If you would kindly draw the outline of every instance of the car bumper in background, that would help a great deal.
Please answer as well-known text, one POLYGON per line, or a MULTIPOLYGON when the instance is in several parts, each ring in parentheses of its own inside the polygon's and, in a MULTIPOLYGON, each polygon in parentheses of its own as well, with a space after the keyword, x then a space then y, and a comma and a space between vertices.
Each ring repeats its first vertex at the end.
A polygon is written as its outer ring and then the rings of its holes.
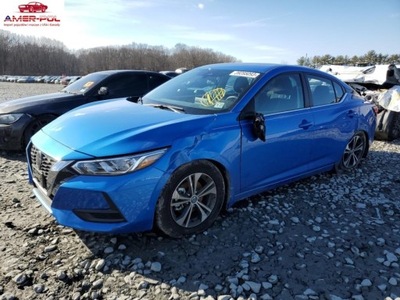
POLYGON ((17 121, 12 124, 0 124, 0 149, 5 150, 18 151, 23 150, 23 140, 24 132, 26 128, 26 125, 30 123, 31 119, 28 115, 24 115, 17 121))

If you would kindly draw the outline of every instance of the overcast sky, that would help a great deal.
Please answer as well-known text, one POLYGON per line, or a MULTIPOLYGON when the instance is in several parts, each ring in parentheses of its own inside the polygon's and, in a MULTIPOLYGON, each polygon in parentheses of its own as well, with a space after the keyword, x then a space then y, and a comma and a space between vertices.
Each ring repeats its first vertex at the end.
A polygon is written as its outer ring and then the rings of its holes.
MULTIPOLYGON (((22 34, 38 36, 45 36, 61 41, 71 50, 100 46, 123 45, 134 43, 172 48, 179 43, 209 49, 233 56, 245 62, 267 62, 296 64, 299 57, 329 54, 334 56, 341 55, 363 55, 372 50, 384 54, 400 54, 400 0, 250 0, 246 1, 226 0, 204 0, 200 1, 188 0, 72 0, 42 0, 49 8, 61 20, 59 28, 33 27, 8 27, 3 29, 22 34), (62 8, 55 9, 54 3, 63 4, 62 8)), ((16 6, 5 11, 6 15, 19 14, 17 7, 24 0, 9 0, 7 5, 16 6)))

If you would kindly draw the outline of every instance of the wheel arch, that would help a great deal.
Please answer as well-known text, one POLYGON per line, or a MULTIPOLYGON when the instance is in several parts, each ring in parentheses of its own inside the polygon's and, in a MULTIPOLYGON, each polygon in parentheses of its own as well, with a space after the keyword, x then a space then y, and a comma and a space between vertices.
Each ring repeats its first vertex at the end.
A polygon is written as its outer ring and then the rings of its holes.
POLYGON ((345 155, 347 155, 347 159, 345 160, 349 159, 350 155, 354 155, 352 156, 355 157, 352 149, 347 150, 349 146, 350 148, 350 143, 353 143, 354 139, 357 135, 359 136, 363 136, 365 147, 362 154, 359 156, 357 160, 359 159, 361 160, 366 158, 368 154, 369 150, 369 138, 368 134, 369 133, 364 130, 361 129, 356 131, 352 134, 350 139, 346 142, 346 145, 343 153, 340 160, 339 161, 335 163, 333 170, 336 173, 342 173, 344 169, 345 170, 347 171, 356 167, 359 165, 359 162, 357 163, 353 166, 348 167, 347 165, 345 168, 344 163, 345 155), (348 154, 345 153, 348 151, 348 154))
POLYGON ((228 169, 227 168, 223 163, 215 159, 209 158, 197 158, 190 161, 188 161, 178 166, 170 173, 169 174, 168 179, 166 179, 166 182, 168 182, 169 178, 178 170, 183 167, 188 166, 194 163, 196 163, 207 162, 212 164, 218 169, 221 174, 224 181, 225 187, 225 194, 224 198, 223 209, 226 209, 231 195, 231 176, 228 169))
MULTIPOLYGON (((177 172, 185 168, 187 168, 194 164, 199 164, 203 163, 210 164, 218 170, 221 175, 224 185, 225 192, 221 208, 220 214, 226 210, 229 202, 230 196, 230 188, 231 184, 230 179, 230 175, 227 168, 220 162, 216 160, 208 158, 199 158, 182 164, 177 167, 171 172, 160 190, 155 203, 155 208, 160 200, 164 190, 167 186, 172 176, 177 172)), ((152 229, 159 233, 164 234, 157 225, 157 209, 154 210, 152 226, 152 229)))
POLYGON ((362 157, 365 158, 367 157, 369 152, 370 146, 370 142, 371 138, 368 133, 368 131, 364 130, 359 130, 361 131, 357 131, 364 134, 366 139, 366 147, 362 157))
POLYGON ((209 159, 205 159, 205 161, 207 161, 211 163, 216 166, 221 173, 224 181, 225 186, 225 190, 224 201, 222 207, 223 211, 227 209, 230 197, 231 186, 231 182, 230 173, 229 173, 227 168, 221 163, 215 160, 209 159))

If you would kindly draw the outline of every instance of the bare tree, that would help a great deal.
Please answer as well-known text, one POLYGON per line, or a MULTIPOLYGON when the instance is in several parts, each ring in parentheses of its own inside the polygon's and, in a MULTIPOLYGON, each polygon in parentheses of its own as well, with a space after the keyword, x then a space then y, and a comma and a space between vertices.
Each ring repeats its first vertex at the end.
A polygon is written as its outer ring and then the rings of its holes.
MULTIPOLYGON (((365 55, 349 57, 346 54, 345 56, 341 55, 334 57, 328 54, 321 56, 314 56, 311 60, 311 65, 314 67, 319 67, 326 64, 346 65, 357 66, 363 65, 361 66, 380 64, 400 64, 400 55, 398 54, 391 55, 385 54, 378 54, 373 50, 369 50, 365 55)), ((306 57, 302 57, 296 61, 300 65, 310 66, 309 61, 306 57)))
MULTIPOLYGON (((152 46, 145 44, 132 43, 124 46, 107 46, 80 50, 73 53, 67 49, 63 43, 56 40, 45 38, 38 38, 14 34, 4 30, 0 30, 0 73, 12 75, 59 75, 63 74, 70 75, 82 75, 97 71, 111 69, 136 69, 156 71, 173 70, 184 67, 190 69, 207 64, 225 62, 237 62, 237 58, 209 49, 189 46, 181 43, 176 44, 174 48, 170 49, 160 46, 152 46)), ((364 55, 351 57, 340 55, 336 57, 326 54, 321 56, 307 57, 298 58, 297 64, 316 67, 326 64, 355 65, 400 63, 400 55, 377 54, 374 50, 370 50, 364 55)))
POLYGON ((9 37, 4 34, 2 30, 0 30, 0 74, 6 74, 7 68, 8 56, 10 52, 10 45, 9 47, 10 42, 9 37))

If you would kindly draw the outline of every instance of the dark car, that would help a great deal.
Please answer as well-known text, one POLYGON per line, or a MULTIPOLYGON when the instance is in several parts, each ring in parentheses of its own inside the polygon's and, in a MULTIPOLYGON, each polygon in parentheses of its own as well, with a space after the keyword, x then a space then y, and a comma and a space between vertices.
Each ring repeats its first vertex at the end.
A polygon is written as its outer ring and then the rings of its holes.
POLYGON ((25 11, 33 12, 37 12, 39 11, 44 13, 47 9, 49 7, 39 2, 28 2, 30 3, 26 4, 19 5, 19 9, 21 13, 25 11))
POLYGON ((7 150, 23 150, 28 143, 32 135, 45 125, 67 111, 79 106, 90 102, 114 98, 120 98, 124 97, 134 102, 149 91, 170 79, 170 77, 156 72, 132 70, 110 70, 91 73, 69 85, 59 92, 6 101, 0 104, 0 149, 7 150))

